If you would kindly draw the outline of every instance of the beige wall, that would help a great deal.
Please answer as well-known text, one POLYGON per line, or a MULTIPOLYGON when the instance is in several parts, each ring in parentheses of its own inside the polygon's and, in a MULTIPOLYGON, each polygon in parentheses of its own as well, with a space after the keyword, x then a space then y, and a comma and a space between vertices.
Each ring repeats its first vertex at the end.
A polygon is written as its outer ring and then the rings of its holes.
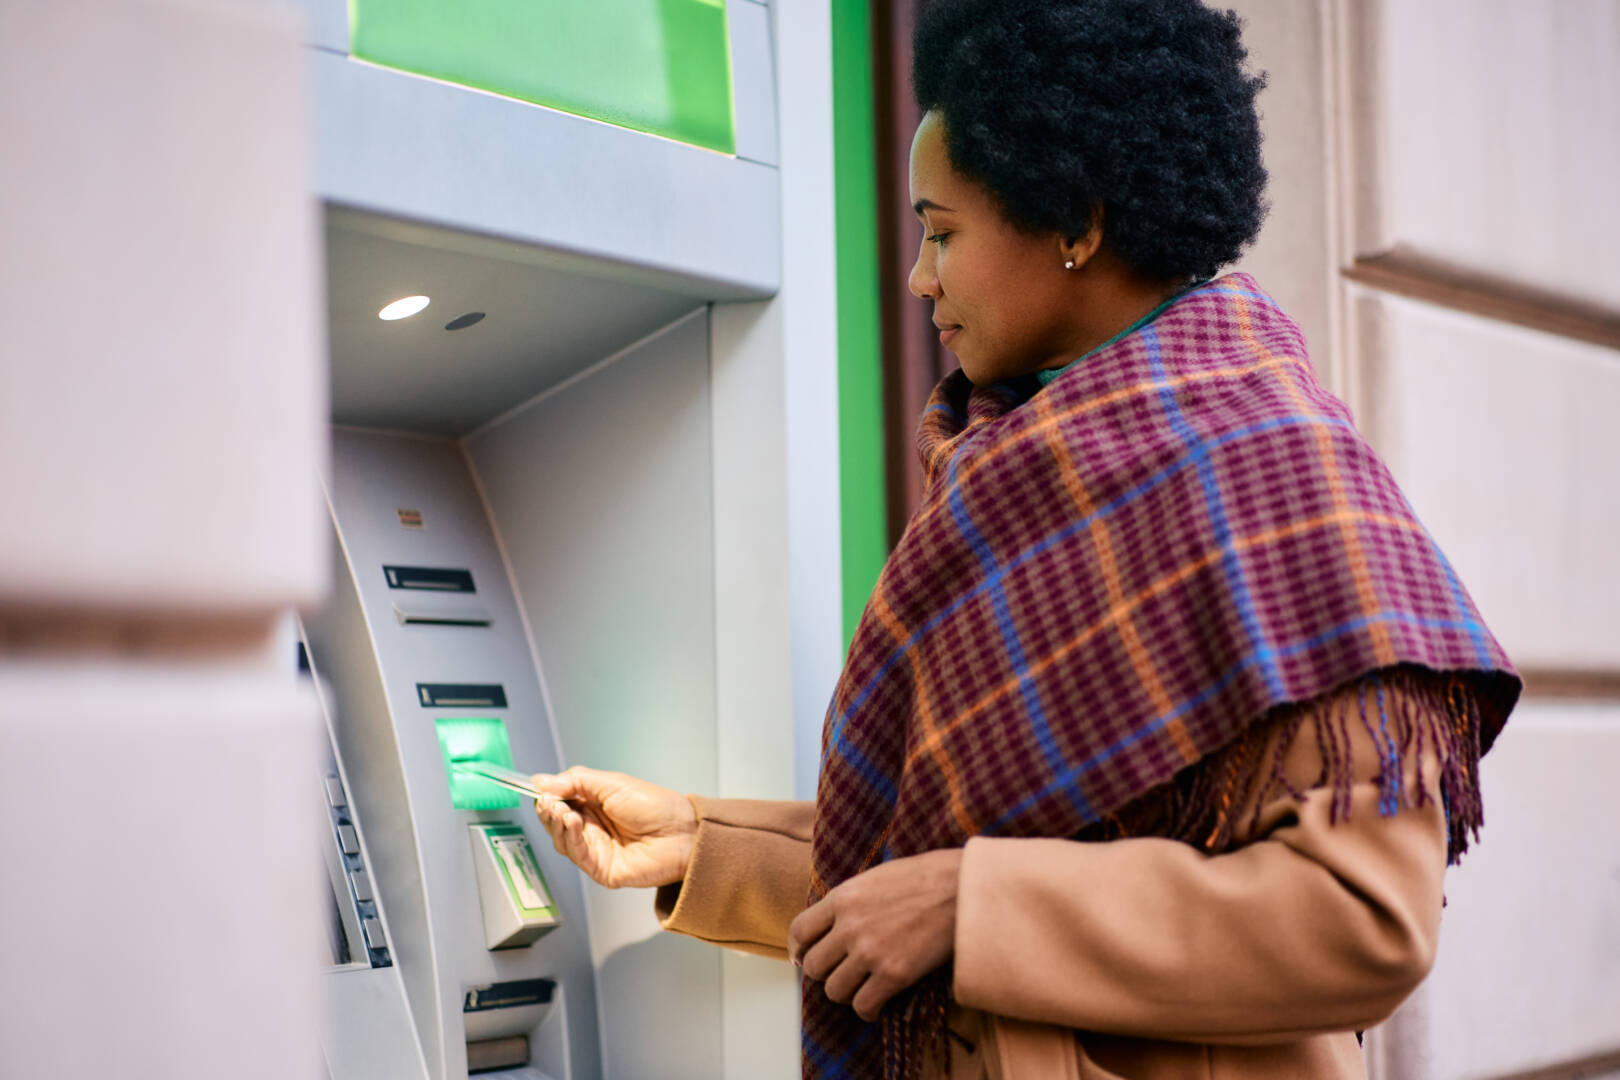
POLYGON ((1439 960, 1424 988, 1366 1043, 1374 1080, 1486 1080, 1546 1069, 1545 1077, 1620 1073, 1620 840, 1620 788, 1604 779, 1620 770, 1620 700, 1602 689, 1620 681, 1620 350, 1503 322, 1502 297, 1536 308, 1585 311, 1596 321, 1620 316, 1620 203, 1611 192, 1620 173, 1620 4, 1599 0, 1528 4, 1489 0, 1247 0, 1238 4, 1254 64, 1272 79, 1261 99, 1273 212, 1245 264, 1304 327, 1319 368, 1350 404, 1508 650, 1537 686, 1571 685, 1560 673, 1577 671, 1598 700, 1568 704, 1534 698, 1522 707, 1482 771, 1488 823, 1478 848, 1450 873, 1439 960), (1393 260, 1416 276, 1470 287, 1417 300, 1348 281, 1344 269, 1363 258, 1393 260))
POLYGON ((1377 182, 1364 186, 1365 204, 1357 207, 1357 254, 1406 251, 1464 270, 1620 312, 1620 83, 1620 5, 1611 0, 1561 0, 1528 4, 1518 0, 1390 0, 1357 6, 1367 13, 1370 44, 1381 52, 1374 107, 1356 121, 1368 125, 1374 160, 1365 163, 1377 182))
POLYGON ((1336 260, 1331 199, 1333 148, 1329 125, 1331 87, 1324 77, 1325 34, 1331 17, 1326 3, 1318 0, 1241 0, 1231 5, 1244 21, 1244 41, 1250 53, 1250 68, 1267 73, 1268 83, 1258 102, 1262 117, 1270 210, 1259 238, 1235 269, 1250 273, 1302 327, 1320 378, 1330 386, 1336 385, 1338 348, 1336 342, 1336 260))
POLYGON ((316 857, 319 716, 312 696, 296 687, 291 643, 275 634, 287 611, 325 592, 327 532, 314 480, 324 466, 325 375, 321 344, 315 204, 307 197, 308 123, 299 28, 269 5, 102 0, 41 4, 0 1, 0 326, 0 507, 0 1042, 0 1073, 8 1077, 116 1076, 139 1080, 300 1080, 321 1075, 317 973, 322 940, 316 857))

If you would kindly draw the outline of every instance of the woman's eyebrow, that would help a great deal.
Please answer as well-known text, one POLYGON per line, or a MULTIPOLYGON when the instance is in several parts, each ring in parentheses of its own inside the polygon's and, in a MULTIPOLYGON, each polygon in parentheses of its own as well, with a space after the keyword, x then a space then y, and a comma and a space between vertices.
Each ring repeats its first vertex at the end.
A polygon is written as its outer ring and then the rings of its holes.
POLYGON ((950 208, 942 206, 925 197, 916 201, 913 205, 913 209, 915 214, 920 217, 927 210, 937 210, 943 212, 952 212, 950 208))

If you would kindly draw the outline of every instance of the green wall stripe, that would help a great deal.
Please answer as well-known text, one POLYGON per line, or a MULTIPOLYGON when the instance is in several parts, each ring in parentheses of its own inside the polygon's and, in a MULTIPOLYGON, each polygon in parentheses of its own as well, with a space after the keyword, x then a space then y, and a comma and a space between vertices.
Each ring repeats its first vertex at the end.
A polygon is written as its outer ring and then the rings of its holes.
POLYGON ((888 553, 883 442, 882 374, 878 266, 875 123, 869 0, 831 0, 836 226, 837 317, 843 625, 846 648, 888 553))
POLYGON ((735 148, 729 34, 724 0, 357 0, 349 0, 352 52, 356 58, 492 92, 727 153, 735 148))

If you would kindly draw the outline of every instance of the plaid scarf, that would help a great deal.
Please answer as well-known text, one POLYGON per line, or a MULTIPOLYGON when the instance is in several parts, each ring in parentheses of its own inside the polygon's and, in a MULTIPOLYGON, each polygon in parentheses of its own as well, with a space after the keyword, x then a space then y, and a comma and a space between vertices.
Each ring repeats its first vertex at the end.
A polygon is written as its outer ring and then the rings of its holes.
MULTIPOLYGON (((1406 664, 1453 675, 1467 690, 1451 697, 1461 762, 1441 780, 1459 834, 1481 818, 1469 763, 1493 741, 1517 695, 1518 679, 1451 568, 1339 401, 1317 384, 1299 330, 1247 276, 1236 273, 1184 294, 1152 321, 1083 358, 1044 387, 1034 378, 975 389, 960 371, 942 381, 926 408, 917 439, 927 475, 923 501, 884 568, 855 634, 824 728, 810 901, 878 862, 961 845, 974 835, 1091 837, 1118 812, 1236 742, 1257 718, 1284 704, 1311 701, 1370 674, 1406 664)), ((804 980, 803 1075, 818 1078, 916 1075, 919 1044, 941 1044, 949 972, 936 973, 870 1025, 804 980)), ((1387 743, 1385 786, 1395 785, 1411 732, 1394 736, 1379 705, 1387 743)))

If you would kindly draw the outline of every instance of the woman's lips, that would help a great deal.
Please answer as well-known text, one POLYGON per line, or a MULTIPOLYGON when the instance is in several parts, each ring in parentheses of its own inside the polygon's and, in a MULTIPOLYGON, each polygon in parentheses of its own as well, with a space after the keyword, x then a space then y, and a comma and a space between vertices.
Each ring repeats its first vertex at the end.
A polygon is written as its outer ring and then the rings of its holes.
POLYGON ((959 326, 949 326, 942 329, 939 334, 939 339, 942 347, 949 347, 950 343, 960 332, 962 328, 959 326))

